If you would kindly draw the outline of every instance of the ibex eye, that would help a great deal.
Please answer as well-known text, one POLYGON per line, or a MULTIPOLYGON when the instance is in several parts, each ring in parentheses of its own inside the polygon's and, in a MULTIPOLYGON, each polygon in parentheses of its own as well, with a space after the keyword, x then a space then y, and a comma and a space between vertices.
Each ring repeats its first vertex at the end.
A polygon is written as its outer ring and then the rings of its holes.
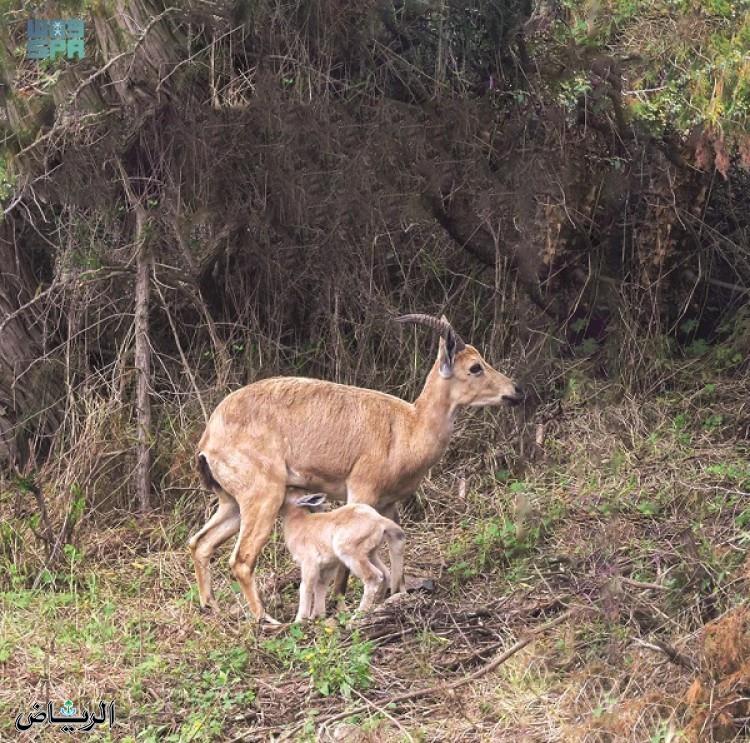
POLYGON ((469 368, 469 372, 472 374, 478 374, 482 372, 482 368, 481 364, 477 363, 476 363, 469 368))

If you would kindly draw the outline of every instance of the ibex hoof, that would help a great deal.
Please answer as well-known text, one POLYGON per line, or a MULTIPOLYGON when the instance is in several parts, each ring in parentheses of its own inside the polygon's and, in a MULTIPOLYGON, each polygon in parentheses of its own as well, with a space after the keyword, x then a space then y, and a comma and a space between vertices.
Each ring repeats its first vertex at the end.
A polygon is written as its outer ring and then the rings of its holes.
POLYGON ((259 623, 275 625, 280 625, 281 623, 267 613, 262 616, 259 623))

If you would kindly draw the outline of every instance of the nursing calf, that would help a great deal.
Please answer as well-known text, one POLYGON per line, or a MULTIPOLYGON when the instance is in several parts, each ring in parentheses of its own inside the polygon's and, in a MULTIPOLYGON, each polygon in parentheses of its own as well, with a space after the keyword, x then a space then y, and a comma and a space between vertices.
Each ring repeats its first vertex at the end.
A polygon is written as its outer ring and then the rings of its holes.
POLYGON ((289 492, 281 510, 286 546, 301 569, 301 578, 299 606, 295 621, 324 616, 326 591, 338 567, 343 564, 364 583, 364 594, 357 610, 364 613, 372 606, 388 580, 388 571, 378 557, 378 550, 386 541, 389 545, 391 558, 390 591, 394 594, 404 590, 403 567, 404 532, 395 522, 378 514, 372 507, 362 504, 350 504, 325 513, 314 513, 326 501, 323 494, 297 494, 289 492))

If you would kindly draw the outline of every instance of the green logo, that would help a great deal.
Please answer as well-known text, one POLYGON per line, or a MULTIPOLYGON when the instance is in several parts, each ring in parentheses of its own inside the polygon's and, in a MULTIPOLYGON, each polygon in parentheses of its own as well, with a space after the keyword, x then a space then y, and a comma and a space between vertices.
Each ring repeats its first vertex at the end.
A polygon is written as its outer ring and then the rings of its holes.
POLYGON ((77 711, 73 704, 71 700, 66 700, 60 709, 60 713, 65 716, 71 716, 75 715, 77 711))

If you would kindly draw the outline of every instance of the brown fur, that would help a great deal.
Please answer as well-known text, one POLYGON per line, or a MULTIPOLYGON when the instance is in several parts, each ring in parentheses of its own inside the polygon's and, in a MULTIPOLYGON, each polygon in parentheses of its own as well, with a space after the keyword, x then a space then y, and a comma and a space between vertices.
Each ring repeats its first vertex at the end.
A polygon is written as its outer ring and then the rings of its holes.
POLYGON ((473 346, 467 345, 450 358, 442 337, 438 357, 417 400, 413 404, 377 391, 305 378, 273 378, 253 383, 228 395, 215 409, 199 442, 198 453, 202 477, 220 497, 219 509, 190 541, 202 607, 217 607, 210 586, 209 560, 216 547, 239 530, 239 536, 229 562, 255 617, 268 619, 253 580, 256 562, 270 534, 288 487, 322 491, 334 499, 369 504, 385 515, 395 514, 395 505, 413 493, 427 470, 439 460, 448 445, 456 412, 462 407, 518 402, 522 395, 512 380, 490 367, 473 346), (481 364, 481 374, 468 371, 474 364, 481 364))

